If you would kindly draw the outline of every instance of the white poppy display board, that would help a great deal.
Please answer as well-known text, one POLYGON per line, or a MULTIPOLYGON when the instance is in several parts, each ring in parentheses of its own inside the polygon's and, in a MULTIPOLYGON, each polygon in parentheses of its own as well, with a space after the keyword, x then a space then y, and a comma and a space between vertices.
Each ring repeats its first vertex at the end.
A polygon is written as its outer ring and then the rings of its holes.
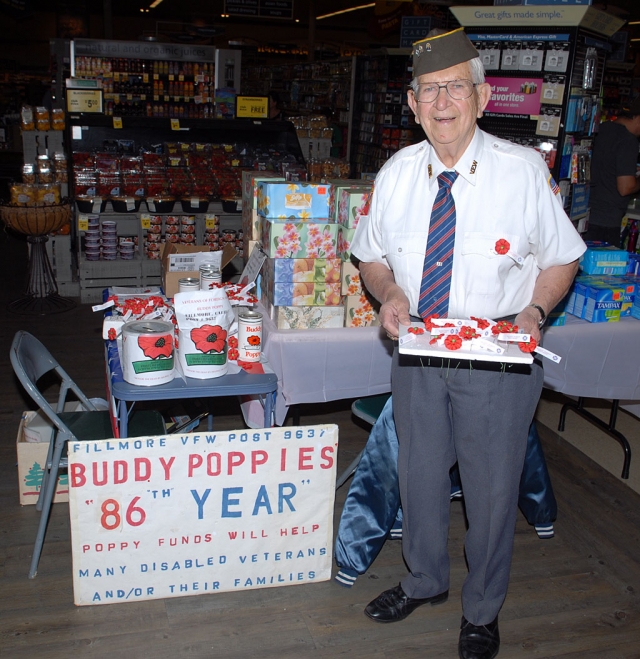
POLYGON ((69 443, 69 472, 74 598, 76 605, 94 605, 204 594, 325 581, 331 578, 333 518, 338 440, 338 426, 326 425, 198 433, 142 438, 115 439, 69 443))

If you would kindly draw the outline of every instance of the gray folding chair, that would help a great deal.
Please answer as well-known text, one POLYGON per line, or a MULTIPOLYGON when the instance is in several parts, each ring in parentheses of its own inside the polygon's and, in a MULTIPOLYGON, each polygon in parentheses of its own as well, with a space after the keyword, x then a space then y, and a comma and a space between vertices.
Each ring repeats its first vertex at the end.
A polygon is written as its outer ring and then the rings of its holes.
MULTIPOLYGON (((79 388, 40 341, 26 331, 18 331, 13 340, 10 352, 10 358, 15 373, 27 392, 53 425, 41 487, 36 508, 41 514, 28 578, 36 576, 54 494, 60 468, 67 468, 67 441, 88 441, 113 438, 110 412, 97 410, 94 405, 79 388), (41 377, 54 371, 60 381, 58 397, 54 408, 44 397, 37 385, 41 377), (71 391, 83 405, 84 411, 64 412, 67 395, 71 391)), ((129 436, 160 435, 165 433, 164 419, 157 411, 135 411, 129 423, 129 436)))

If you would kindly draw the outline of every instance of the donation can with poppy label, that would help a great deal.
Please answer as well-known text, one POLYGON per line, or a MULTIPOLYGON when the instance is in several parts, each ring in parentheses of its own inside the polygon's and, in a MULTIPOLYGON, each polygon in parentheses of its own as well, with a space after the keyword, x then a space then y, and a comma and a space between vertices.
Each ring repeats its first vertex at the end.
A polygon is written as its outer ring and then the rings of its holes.
POLYGON ((164 384, 174 379, 174 329, 171 323, 163 321, 134 321, 123 324, 122 333, 122 367, 124 380, 132 385, 149 386, 164 384))
POLYGON ((259 362, 261 357, 262 343, 262 314, 252 310, 247 309, 238 313, 238 350, 239 354, 238 359, 245 362, 259 362))

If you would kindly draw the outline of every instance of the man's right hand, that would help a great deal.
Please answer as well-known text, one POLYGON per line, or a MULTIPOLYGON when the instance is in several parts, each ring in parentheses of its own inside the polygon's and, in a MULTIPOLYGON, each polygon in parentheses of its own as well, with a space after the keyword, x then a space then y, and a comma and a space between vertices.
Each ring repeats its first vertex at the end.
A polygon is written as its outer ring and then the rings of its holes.
POLYGON ((392 293, 381 307, 379 316, 381 324, 391 339, 397 340, 399 333, 399 325, 410 325, 411 321, 409 311, 409 302, 403 291, 397 286, 397 290, 392 293))

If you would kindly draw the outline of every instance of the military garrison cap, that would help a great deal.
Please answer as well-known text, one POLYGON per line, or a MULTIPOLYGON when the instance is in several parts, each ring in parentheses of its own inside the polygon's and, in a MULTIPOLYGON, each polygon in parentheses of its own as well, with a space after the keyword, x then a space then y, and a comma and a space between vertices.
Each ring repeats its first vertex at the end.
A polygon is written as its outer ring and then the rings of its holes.
POLYGON ((413 76, 417 77, 423 74, 437 72, 478 57, 477 51, 464 32, 463 27, 458 29, 433 36, 425 38, 413 44, 413 76))

